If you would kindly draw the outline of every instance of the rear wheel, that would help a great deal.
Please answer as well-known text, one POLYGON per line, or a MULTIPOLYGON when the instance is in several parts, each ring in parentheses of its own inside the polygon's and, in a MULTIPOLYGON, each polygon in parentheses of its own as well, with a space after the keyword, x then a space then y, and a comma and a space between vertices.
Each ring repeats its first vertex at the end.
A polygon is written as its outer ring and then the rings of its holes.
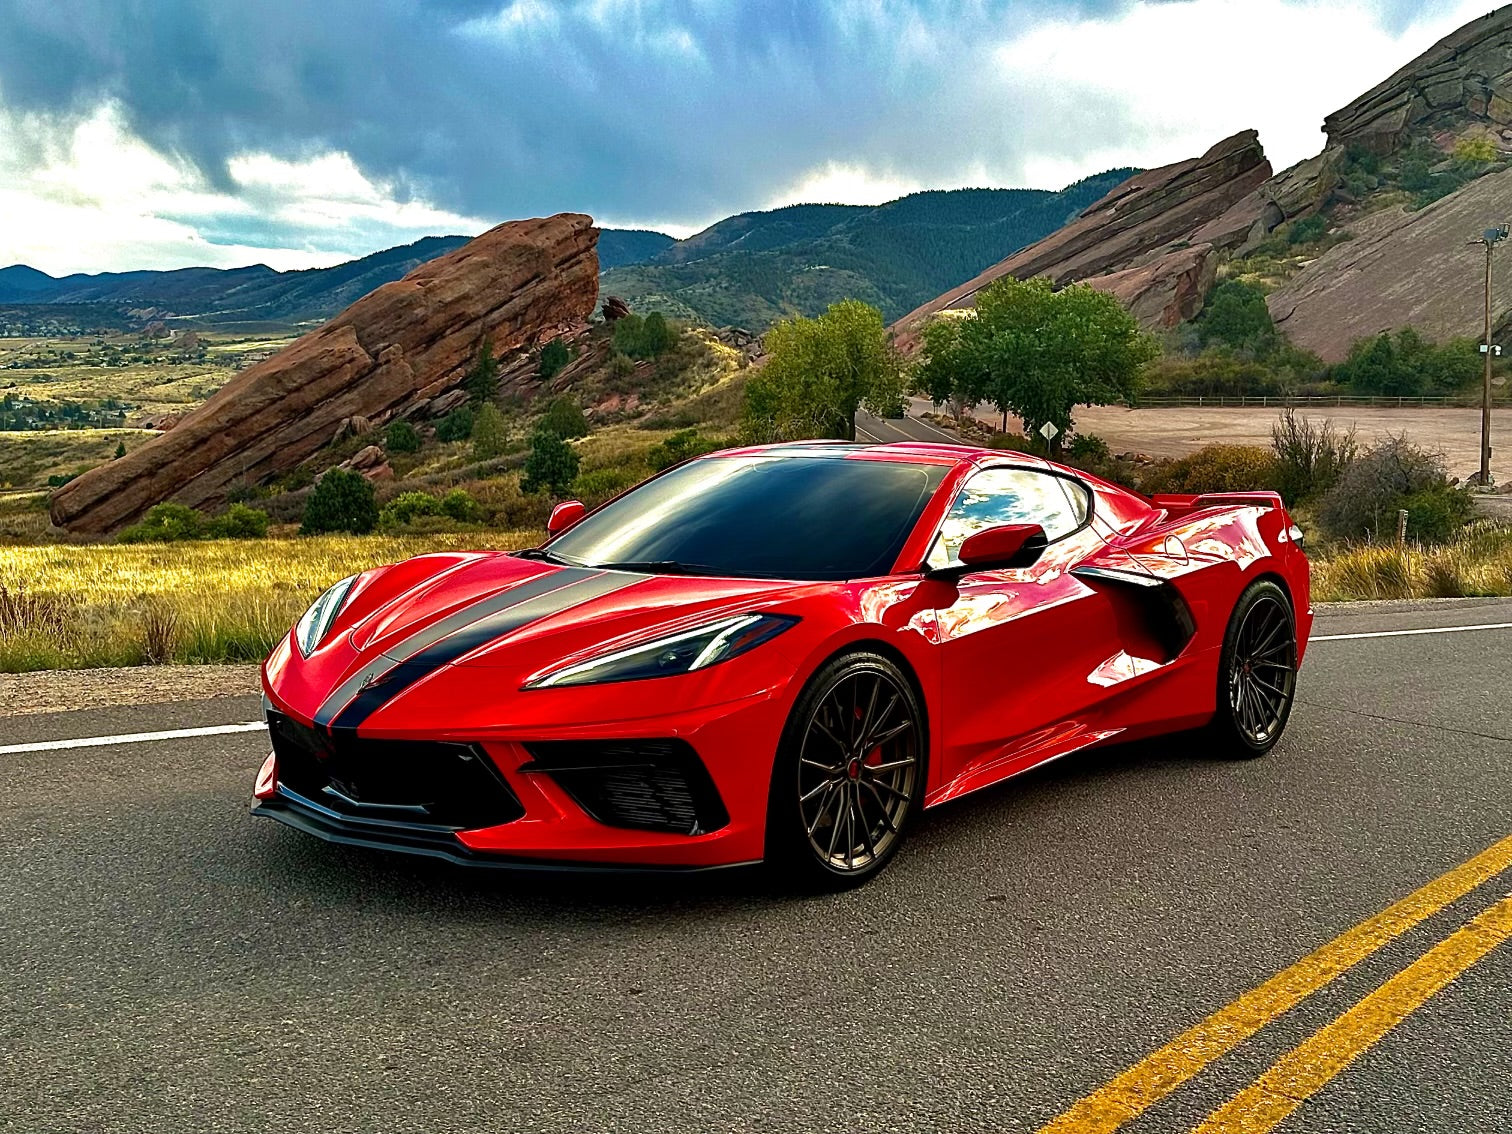
POLYGON ((1220 659, 1217 711, 1208 733, 1224 755, 1250 759, 1265 754, 1276 744, 1285 729, 1293 703, 1298 656, 1295 624, 1291 604, 1283 588, 1265 578, 1252 583, 1240 597, 1230 618, 1220 659))
POLYGON ((854 651, 829 661, 809 682, 790 715, 775 762, 768 816, 767 859, 777 869, 804 885, 834 889, 860 884, 880 871, 897 850, 923 800, 926 733, 921 705, 906 675, 888 657, 869 651, 854 651))

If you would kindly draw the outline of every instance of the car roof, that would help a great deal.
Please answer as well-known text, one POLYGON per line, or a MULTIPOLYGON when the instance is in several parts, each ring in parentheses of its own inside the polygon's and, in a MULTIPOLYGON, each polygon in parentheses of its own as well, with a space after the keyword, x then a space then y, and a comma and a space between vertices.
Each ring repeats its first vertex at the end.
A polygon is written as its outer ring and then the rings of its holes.
POLYGON ((871 443, 825 440, 786 442, 729 449, 709 456, 777 456, 873 459, 925 464, 971 465, 1006 459, 1025 466, 1048 467, 1051 463, 1035 455, 1009 450, 995 450, 977 446, 920 441, 871 443))

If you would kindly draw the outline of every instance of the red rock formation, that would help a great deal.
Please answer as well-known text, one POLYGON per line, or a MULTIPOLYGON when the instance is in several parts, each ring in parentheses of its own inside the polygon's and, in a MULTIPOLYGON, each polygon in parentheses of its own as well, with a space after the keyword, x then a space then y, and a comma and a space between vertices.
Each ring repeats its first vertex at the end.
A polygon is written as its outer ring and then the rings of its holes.
POLYGON ((1196 317, 1214 283, 1219 257, 1212 244, 1203 243, 1175 250, 1157 259, 1138 266, 1087 280, 1091 288, 1113 294, 1144 327, 1168 329, 1196 317))
MULTIPOLYGON (((913 311, 894 325, 896 342, 904 352, 914 349, 925 320, 942 310, 969 306, 977 292, 997 278, 1047 276, 1059 284, 1091 280, 1108 273, 1155 265, 1165 259, 1174 246, 1196 244, 1195 233, 1205 232, 1201 243, 1225 251, 1245 241, 1260 214, 1213 225, 1268 180, 1272 172, 1254 131, 1244 131, 1216 145, 1203 156, 1141 173, 1121 184, 1066 226, 993 266, 970 281, 913 311)), ((1137 296, 1129 290, 1142 278, 1165 292, 1176 286, 1168 274, 1176 268, 1174 261, 1165 268, 1126 278, 1120 284, 1131 303, 1137 296)), ((1154 311, 1157 326, 1166 316, 1167 303, 1150 300, 1140 304, 1141 310, 1154 311)))
POLYGON ((597 294, 597 230, 587 215, 561 214, 550 218, 506 223, 363 297, 327 324, 243 372, 171 430, 114 461, 83 474, 55 493, 50 504, 54 524, 77 531, 104 532, 135 519, 151 506, 167 499, 201 508, 222 503, 233 484, 262 482, 305 461, 326 444, 344 419, 360 415, 379 425, 415 403, 433 398, 460 384, 485 337, 492 340, 496 355, 504 356, 580 327, 593 310, 597 294))
POLYGON ((1452 33, 1365 94, 1325 119, 1324 129, 1332 146, 1360 145, 1384 155, 1396 151, 1410 135, 1464 127, 1470 121, 1479 120, 1497 128, 1512 127, 1512 5, 1473 20, 1452 33))
MULTIPOLYGON (((1355 339, 1410 326, 1434 341, 1456 336, 1480 337, 1483 329, 1482 283, 1484 249, 1466 244, 1493 220, 1504 216, 1512 194, 1512 169, 1482 177, 1421 210, 1392 209, 1374 213, 1350 225, 1351 240, 1335 245, 1267 297, 1272 317, 1292 343, 1330 361, 1342 361, 1355 339)), ((1501 312, 1512 289, 1512 256, 1502 252, 1494 262, 1494 290, 1501 312)))

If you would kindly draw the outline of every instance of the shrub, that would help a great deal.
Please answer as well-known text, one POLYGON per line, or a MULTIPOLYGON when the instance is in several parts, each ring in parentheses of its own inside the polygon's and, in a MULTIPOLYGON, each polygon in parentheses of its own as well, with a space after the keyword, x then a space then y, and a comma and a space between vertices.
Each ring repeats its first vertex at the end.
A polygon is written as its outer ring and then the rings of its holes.
POLYGON ((1491 139, 1483 137, 1463 138, 1456 143, 1453 152, 1454 161, 1463 165, 1485 164, 1496 161, 1499 155, 1497 147, 1491 139))
POLYGON ((1066 455, 1070 460, 1085 463, 1094 463, 1106 461, 1110 458, 1110 450, 1105 440, 1096 434, 1075 433, 1066 447, 1066 455))
POLYGON ((1470 504, 1466 492, 1448 485, 1443 458, 1412 444, 1403 437, 1388 437, 1353 460, 1322 499, 1318 518, 1325 532, 1335 538, 1394 538, 1398 509, 1408 507, 1410 533, 1414 507, 1422 514, 1416 538, 1434 540, 1449 539, 1468 519, 1470 504))
POLYGON ((1330 489, 1355 456, 1357 448, 1353 428, 1341 434, 1326 417, 1320 423, 1297 415, 1288 407, 1272 427, 1272 448, 1276 458, 1276 486, 1288 505, 1323 495, 1330 489))
POLYGON ((530 451, 525 461, 522 488, 527 494, 548 491, 555 495, 561 495, 578 475, 580 461, 579 454, 565 441, 555 434, 539 429, 532 435, 530 451))
POLYGON ((267 535, 270 519, 268 512, 240 503, 233 503, 225 512, 209 521, 207 533, 211 538, 234 539, 261 539, 267 535))
POLYGON ((410 422, 400 420, 388 425, 385 435, 385 448, 392 453, 410 453, 417 452, 421 446, 420 434, 410 422))
POLYGON ((580 473, 573 481, 570 490, 571 495, 590 507, 594 507, 614 497, 637 482, 637 477, 632 470, 622 467, 606 467, 580 473))
POLYGON ((1469 523, 1474 513, 1474 507, 1468 492, 1447 486, 1440 488, 1428 489, 1405 496, 1397 503, 1397 507, 1408 511, 1407 538, 1423 543, 1439 544, 1447 542, 1469 523))
POLYGON ((470 438, 474 422, 474 415, 471 406, 465 405, 454 410, 438 421, 435 428, 437 439, 443 442, 453 442, 466 440, 470 438))
POLYGON ((441 503, 434 495, 416 490, 400 494, 383 507, 379 516, 379 525, 387 529, 410 523, 418 517, 438 515, 442 512, 441 503))
POLYGON ((164 542, 201 539, 205 534, 205 518, 197 511, 182 504, 164 503, 151 507, 141 521, 124 529, 116 538, 123 543, 164 542))
POLYGON ((471 433, 474 459, 480 461, 492 459, 504 455, 508 448, 508 427, 502 412, 490 402, 482 406, 474 415, 471 433))
POLYGON ((550 405, 538 424, 538 428, 548 431, 563 439, 568 439, 586 436, 591 432, 582 410, 574 398, 566 396, 555 399, 550 405))
POLYGON ((371 533, 378 521, 379 511, 373 484, 356 471, 334 468, 327 471, 317 484, 307 500, 300 530, 302 535, 344 531, 356 534, 371 533))
POLYGON ((695 429, 685 429, 674 434, 663 441, 651 447, 647 454, 647 462, 653 471, 659 471, 693 457, 718 450, 726 445, 722 439, 704 437, 695 429))
POLYGON ((1293 222, 1287 237, 1289 245, 1309 244, 1321 239, 1328 234, 1330 227, 1329 219, 1321 213, 1293 222))
POLYGON ((439 501, 440 511, 449 518, 458 522, 470 523, 480 521, 483 517, 483 508, 466 490, 455 488, 446 493, 439 501))
POLYGON ((624 379, 634 374, 635 368, 634 360, 627 355, 619 351, 615 351, 611 360, 610 371, 611 376, 617 379, 624 379))
POLYGON ((469 396, 470 404, 476 408, 491 402, 497 396, 499 383, 499 370, 497 361, 494 357, 491 339, 485 339, 482 344, 479 355, 464 384, 469 396))
POLYGON ((1185 493, 1234 492, 1276 488, 1279 480, 1277 462, 1272 452, 1257 446, 1218 444, 1207 446, 1160 469, 1153 470, 1142 487, 1145 492, 1185 493))
POLYGON ((1261 355, 1276 346, 1278 337, 1262 289, 1239 280, 1229 280, 1214 288, 1197 320, 1197 328, 1201 342, 1205 345, 1219 343, 1234 349, 1247 349, 1261 355))
POLYGON ((554 377, 571 361, 572 355, 567 345, 560 339, 553 339, 540 350, 538 371, 541 379, 548 381, 554 377))
POLYGON ((988 447, 997 450, 1031 453, 1041 453, 1046 449, 1044 445, 1021 433, 1010 433, 1006 432, 994 434, 987 442, 988 447))
POLYGON ((612 340, 615 351, 631 359, 646 359, 658 357, 676 345, 679 337, 677 332, 660 312, 653 312, 643 318, 633 313, 615 322, 612 340))

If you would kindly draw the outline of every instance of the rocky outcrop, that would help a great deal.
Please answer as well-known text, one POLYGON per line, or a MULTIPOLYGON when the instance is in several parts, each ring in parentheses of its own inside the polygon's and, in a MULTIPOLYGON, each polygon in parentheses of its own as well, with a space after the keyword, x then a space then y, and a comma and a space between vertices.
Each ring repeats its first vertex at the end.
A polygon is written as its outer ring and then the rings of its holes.
POLYGON ((1144 327, 1154 329, 1168 329, 1196 317, 1214 283, 1219 257, 1212 244, 1201 243, 1172 251, 1148 263, 1088 280, 1090 286, 1116 297, 1144 327))
MULTIPOLYGON (((1387 209, 1350 224, 1351 239, 1330 249, 1267 297, 1272 317, 1291 342, 1329 361, 1342 360, 1355 340, 1384 331, 1410 326, 1434 341, 1460 335, 1479 338, 1483 330, 1483 248, 1466 244, 1493 219, 1504 217, 1512 192, 1511 169, 1485 176, 1421 210, 1387 209)), ((1512 254, 1504 250, 1494 259, 1494 294, 1504 297, 1512 293, 1512 254)))
POLYGON ((417 402, 433 400, 461 383, 485 338, 500 358, 579 328, 592 312, 597 296, 597 230, 588 216, 562 213, 554 217, 503 224, 363 297, 327 324, 243 372, 171 430, 114 461, 84 474, 57 491, 51 501, 52 522, 74 531, 103 532, 133 520, 152 505, 167 499, 201 508, 221 504, 234 485, 260 483, 307 460, 330 441, 343 420, 363 416, 376 427, 417 402))
MULTIPOLYGON (((911 312, 894 325, 895 339, 905 353, 915 348, 924 322, 939 311, 970 306, 978 290, 1007 275, 1022 279, 1046 275, 1058 284, 1093 280, 1112 273, 1125 274, 1113 291, 1155 318, 1152 325, 1164 325, 1178 276, 1192 281, 1193 256, 1155 268, 1171 254, 1202 245, 1222 252, 1241 245, 1268 213, 1258 197, 1243 213, 1232 213, 1272 176, 1255 131, 1245 131, 1219 143, 1200 157, 1141 173, 1125 181, 1063 228, 1002 261, 970 281, 911 312), (1162 294, 1145 298, 1137 286, 1142 280, 1162 294)), ((1199 308, 1205 290, 1196 298, 1199 308)))
POLYGON ((1512 5, 1471 21, 1426 51, 1376 87, 1327 117, 1323 126, 1332 147, 1360 146, 1382 155, 1396 151, 1412 134, 1433 133, 1443 129, 1461 129, 1470 121, 1479 120, 1498 130, 1512 128, 1512 5))

